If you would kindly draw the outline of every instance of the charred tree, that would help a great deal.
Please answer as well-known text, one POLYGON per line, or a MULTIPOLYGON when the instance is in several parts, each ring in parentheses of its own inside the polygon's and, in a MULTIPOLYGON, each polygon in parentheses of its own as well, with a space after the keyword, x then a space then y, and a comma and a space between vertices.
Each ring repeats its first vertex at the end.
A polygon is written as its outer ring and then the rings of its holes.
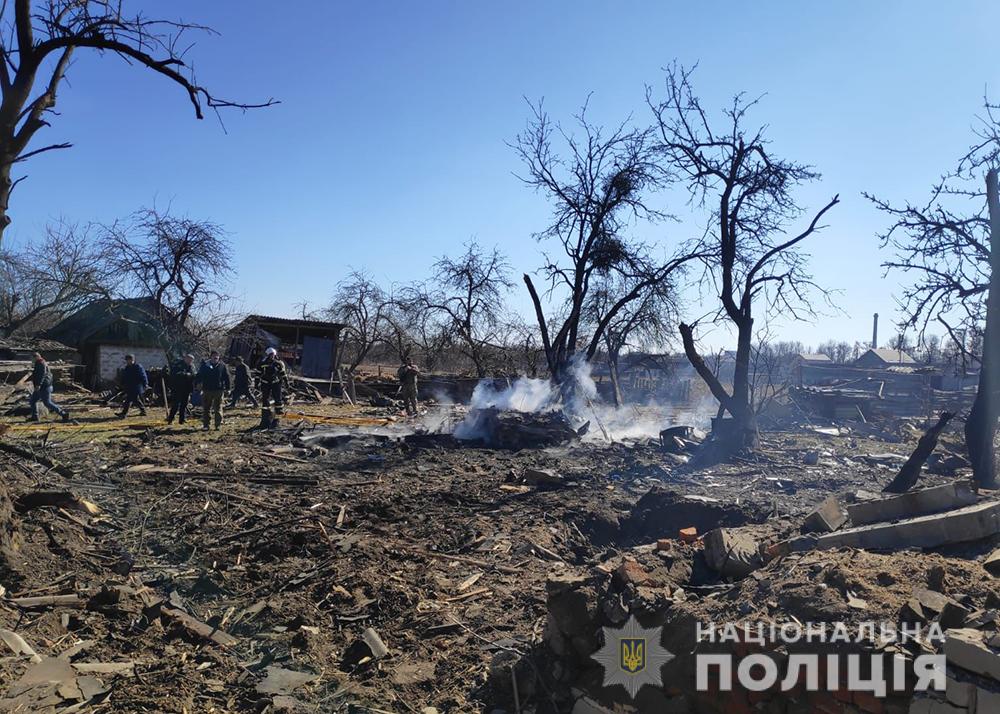
POLYGON ((998 418, 1000 414, 1000 322, 1000 219, 1000 198, 997 168, 991 168, 986 175, 987 200, 989 221, 990 277, 986 301, 986 314, 979 383, 975 400, 966 421, 965 428, 966 445, 976 482, 983 487, 997 487, 995 443, 998 418))
POLYGON ((962 364, 980 363, 978 391, 964 427, 967 452, 979 487, 997 487, 995 441, 1000 409, 1000 264, 1000 201, 997 172, 1000 167, 1000 122, 996 106, 986 103, 984 120, 976 131, 977 141, 951 171, 932 187, 930 198, 925 203, 894 205, 866 193, 875 206, 892 217, 893 223, 880 237, 883 247, 891 248, 896 254, 883 264, 886 269, 914 275, 916 280, 903 291, 902 300, 907 318, 903 328, 914 327, 921 338, 931 320, 944 326, 954 346, 961 352, 962 364))
POLYGON ((235 107, 246 108, 266 106, 273 103, 245 104, 220 99, 196 81, 184 60, 184 35, 193 31, 212 32, 207 28, 193 24, 146 17, 138 9, 131 15, 126 14, 123 2, 112 0, 14 0, 0 5, 0 23, 5 37, 0 46, 0 88, 2 95, 0 106, 0 241, 10 220, 8 210, 11 192, 19 180, 12 179, 12 171, 15 164, 42 153, 72 146, 66 142, 31 148, 32 139, 40 129, 49 125, 60 87, 77 50, 94 50, 115 55, 133 65, 145 68, 166 78, 184 90, 193 106, 197 118, 201 119, 205 108, 235 107))
MULTIPOLYGON (((608 366, 615 406, 621 406, 624 402, 619 365, 622 352, 628 347, 641 349, 650 348, 662 348, 673 341, 673 328, 678 310, 676 286, 672 280, 666 279, 647 288, 642 297, 623 306, 611 320, 607 322, 603 332, 602 344, 608 366)), ((594 286, 588 299, 585 312, 588 324, 595 325, 600 324, 607 312, 617 303, 621 296, 630 293, 631 287, 630 282, 617 276, 605 276, 594 286)))
POLYGON ((695 324, 682 323, 679 327, 686 356, 720 403, 720 411, 731 414, 735 449, 754 447, 757 440, 756 416, 751 399, 751 356, 755 319, 779 313, 798 320, 813 315, 809 297, 816 292, 827 295, 812 279, 799 245, 820 229, 819 220, 840 201, 836 195, 813 215, 800 232, 788 233, 791 223, 806 213, 791 194, 795 187, 820 178, 813 168, 775 156, 761 128, 747 129, 747 113, 758 103, 737 95, 725 113, 721 130, 713 127, 692 88, 687 71, 673 67, 666 72, 666 96, 661 102, 647 96, 661 136, 658 150, 666 167, 686 181, 692 204, 709 210, 709 218, 697 250, 704 265, 703 284, 718 291, 719 305, 711 319, 728 324, 738 335, 733 382, 729 389, 706 365, 699 353, 694 334, 695 324))
POLYGON ((883 488, 883 492, 892 493, 903 493, 914 487, 919 479, 922 467, 937 446, 940 435, 955 415, 950 412, 942 412, 940 416, 938 422, 929 428, 919 440, 917 446, 893 480, 883 488))
POLYGON ((530 274, 522 276, 531 298, 551 379, 565 388, 572 383, 573 366, 578 359, 592 360, 608 327, 626 307, 644 298, 650 290, 670 279, 693 256, 686 250, 664 261, 653 259, 648 247, 627 237, 628 230, 635 221, 658 221, 666 216, 648 204, 649 196, 667 183, 668 173, 658 161, 652 130, 633 128, 624 123, 608 132, 586 119, 586 106, 576 117, 578 133, 574 134, 554 125, 539 105, 513 146, 526 168, 524 183, 544 194, 553 207, 552 223, 535 236, 538 240, 556 244, 562 256, 548 256, 540 271, 548 283, 548 297, 554 298, 559 308, 549 317, 530 274), (598 321, 588 325, 586 311, 590 292, 598 280, 612 275, 630 286, 607 309, 598 321), (564 155, 557 154, 551 145, 557 136, 565 143, 564 155))

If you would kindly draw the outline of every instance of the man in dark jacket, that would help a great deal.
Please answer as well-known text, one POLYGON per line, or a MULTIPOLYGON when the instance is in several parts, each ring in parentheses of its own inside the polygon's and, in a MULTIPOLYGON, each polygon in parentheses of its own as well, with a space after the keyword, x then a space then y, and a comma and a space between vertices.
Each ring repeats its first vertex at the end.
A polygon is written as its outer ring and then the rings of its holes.
POLYGON ((180 425, 185 423, 188 405, 190 396, 193 391, 196 374, 194 366, 194 355, 186 354, 181 360, 177 360, 171 369, 170 380, 170 390, 171 404, 167 422, 171 425, 176 415, 180 425))
POLYGON ((60 415, 63 421, 69 421, 69 413, 60 407, 52 401, 53 380, 51 371, 41 354, 36 352, 33 356, 34 360, 34 366, 31 378, 33 390, 29 400, 31 413, 28 421, 39 422, 38 403, 42 403, 46 409, 60 415))
POLYGON ((261 428, 270 428, 277 425, 283 410, 283 390, 287 377, 285 365, 277 355, 277 351, 273 348, 267 348, 261 367, 260 385, 262 394, 262 407, 261 428), (270 411, 271 401, 274 401, 274 412, 270 411))
POLYGON ((231 395, 230 401, 227 408, 230 409, 234 408, 241 397, 246 397, 253 407, 257 407, 258 403, 253 394, 252 387, 252 382, 249 368, 241 356, 237 356, 234 360, 234 372, 233 389, 231 395))
POLYGON ((120 419, 126 417, 130 408, 133 404, 137 406, 144 417, 147 413, 143 404, 141 398, 149 386, 147 374, 143 366, 135 361, 134 355, 128 353, 125 357, 125 366, 122 371, 121 376, 122 387, 125 394, 125 400, 122 411, 118 415, 120 419))
POLYGON ((222 422, 222 401, 224 394, 230 387, 230 376, 225 364, 221 362, 219 352, 213 350, 208 361, 203 362, 196 378, 196 383, 202 388, 202 414, 203 430, 209 430, 210 422, 210 415, 214 415, 215 430, 220 430, 222 422))

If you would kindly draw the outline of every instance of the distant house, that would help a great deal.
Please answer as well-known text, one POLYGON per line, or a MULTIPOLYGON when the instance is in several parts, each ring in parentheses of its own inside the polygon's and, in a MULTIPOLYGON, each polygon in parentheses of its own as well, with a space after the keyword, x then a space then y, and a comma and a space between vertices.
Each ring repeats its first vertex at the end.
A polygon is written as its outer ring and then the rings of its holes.
POLYGON ((125 354, 134 354, 137 361, 147 367, 164 367, 168 362, 168 356, 192 348, 193 338, 183 329, 171 324, 169 319, 163 317, 163 311, 152 298, 135 298, 122 300, 96 300, 68 316, 46 333, 45 337, 68 345, 80 353, 85 367, 85 382, 92 387, 113 382, 124 363, 125 354))
POLYGON ((854 362, 854 366, 867 369, 883 369, 889 367, 903 365, 916 365, 915 360, 908 354, 900 350, 884 348, 870 349, 864 353, 854 362))
POLYGON ((275 348, 287 365, 298 368, 303 377, 329 379, 336 373, 340 342, 339 337, 344 325, 337 323, 312 320, 283 318, 259 315, 250 315, 229 331, 228 357, 240 356, 254 366, 261 361, 264 351, 269 347, 275 348))
POLYGON ((827 354, 821 353, 798 353, 793 360, 798 364, 807 364, 832 363, 831 359, 827 354))

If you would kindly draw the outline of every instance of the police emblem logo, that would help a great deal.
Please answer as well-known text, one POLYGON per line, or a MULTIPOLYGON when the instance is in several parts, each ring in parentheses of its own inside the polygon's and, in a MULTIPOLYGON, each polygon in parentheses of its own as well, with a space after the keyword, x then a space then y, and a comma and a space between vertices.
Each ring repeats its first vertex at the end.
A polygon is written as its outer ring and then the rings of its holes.
POLYGON ((645 668, 645 638, 620 638, 620 665, 622 669, 631 674, 635 674, 641 671, 645 668))
POLYGON ((660 645, 661 628, 644 629, 632 615, 621 628, 603 628, 604 646, 592 655, 593 659, 600 663, 604 669, 604 687, 620 685, 634 698, 643 685, 663 686, 661 667, 674 658, 673 654, 660 645))

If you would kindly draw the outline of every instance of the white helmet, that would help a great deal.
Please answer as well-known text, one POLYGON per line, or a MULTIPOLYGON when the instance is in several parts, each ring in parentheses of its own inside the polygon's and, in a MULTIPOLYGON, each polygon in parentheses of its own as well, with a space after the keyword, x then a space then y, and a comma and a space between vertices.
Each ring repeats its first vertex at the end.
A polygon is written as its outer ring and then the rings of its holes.
POLYGON ((277 354, 277 350, 272 347, 270 347, 265 350, 265 355, 268 356, 274 356, 277 354))

